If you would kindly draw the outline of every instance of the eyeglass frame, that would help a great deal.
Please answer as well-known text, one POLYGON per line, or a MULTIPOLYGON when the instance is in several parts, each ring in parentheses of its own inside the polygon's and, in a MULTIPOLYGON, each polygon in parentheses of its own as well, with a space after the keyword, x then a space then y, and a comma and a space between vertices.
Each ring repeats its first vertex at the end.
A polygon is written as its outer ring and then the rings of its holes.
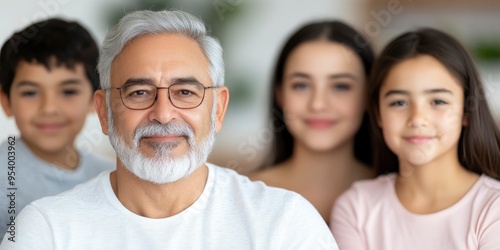
POLYGON ((178 85, 183 83, 174 83, 167 87, 159 87, 154 84, 150 83, 143 83, 140 85, 150 85, 155 87, 156 89, 155 96, 153 101, 149 107, 137 109, 138 108, 131 108, 126 105, 123 99, 121 90, 126 84, 125 84, 120 87, 111 87, 104 90, 109 90, 116 89, 119 91, 121 100, 123 105, 127 108, 131 110, 145 110, 151 108, 156 102, 158 98, 158 90, 161 89, 165 89, 167 90, 168 98, 171 104, 175 107, 179 109, 193 109, 198 107, 203 103, 205 95, 207 89, 216 89, 220 87, 221 86, 210 86, 206 87, 201 83, 197 82, 194 84, 200 84, 203 88, 203 96, 199 104, 193 107, 186 108, 182 108, 175 105, 172 101, 169 89, 173 86, 178 85))

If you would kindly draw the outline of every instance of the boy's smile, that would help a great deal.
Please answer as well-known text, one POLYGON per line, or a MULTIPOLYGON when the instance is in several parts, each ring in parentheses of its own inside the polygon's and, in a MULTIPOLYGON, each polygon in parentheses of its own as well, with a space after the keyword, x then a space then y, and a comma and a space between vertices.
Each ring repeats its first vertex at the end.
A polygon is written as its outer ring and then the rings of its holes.
POLYGON ((49 134, 53 134, 57 133, 63 129, 67 124, 68 123, 60 122, 49 122, 47 123, 35 123, 35 125, 41 132, 49 134))

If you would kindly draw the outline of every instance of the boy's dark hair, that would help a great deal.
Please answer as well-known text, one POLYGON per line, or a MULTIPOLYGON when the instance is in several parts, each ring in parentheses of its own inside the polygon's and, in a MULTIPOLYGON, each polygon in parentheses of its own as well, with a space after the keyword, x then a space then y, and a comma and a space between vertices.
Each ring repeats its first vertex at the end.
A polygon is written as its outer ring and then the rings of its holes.
POLYGON ((2 89, 9 98, 10 90, 16 71, 19 61, 34 62, 42 64, 49 70, 54 66, 65 66, 70 69, 74 69, 75 64, 82 63, 87 77, 91 83, 93 90, 99 89, 99 77, 96 69, 99 52, 97 45, 87 30, 78 23, 73 21, 66 21, 54 18, 35 23, 18 32, 14 33, 4 44, 0 52, 0 82, 2 89), (55 65, 50 65, 54 63, 55 58, 55 65))
POLYGON ((484 174, 500 180, 500 131, 496 123, 486 99, 484 88, 477 70, 472 59, 465 49, 456 39, 445 33, 434 29, 426 28, 400 35, 387 45, 374 65, 368 87, 369 115, 370 113, 375 143, 375 152, 374 164, 379 174, 399 171, 399 165, 397 157, 384 142, 381 130, 375 122, 379 114, 379 93, 382 85, 390 70, 400 62, 422 55, 430 55, 446 67, 450 73, 458 79, 464 91, 464 108, 463 113, 468 125, 463 127, 460 137, 457 152, 460 163, 467 169, 479 174, 484 174))
MULTIPOLYGON (((374 60, 374 54, 367 40, 358 32, 343 22, 337 21, 326 21, 307 24, 294 33, 287 41, 279 55, 272 80, 271 89, 271 101, 272 109, 271 116, 275 130, 275 135, 273 142, 270 161, 272 165, 276 165, 290 158, 293 152, 294 139, 286 127, 282 116, 283 112, 282 108, 278 105, 275 93, 278 87, 282 85, 285 65, 289 56, 296 47, 306 42, 324 40, 341 44, 352 50, 360 59, 363 65, 367 79, 374 60)), ((365 112, 360 127, 355 135, 354 142, 354 154, 357 159, 371 167, 372 163, 372 158, 370 126, 367 112, 365 112)))

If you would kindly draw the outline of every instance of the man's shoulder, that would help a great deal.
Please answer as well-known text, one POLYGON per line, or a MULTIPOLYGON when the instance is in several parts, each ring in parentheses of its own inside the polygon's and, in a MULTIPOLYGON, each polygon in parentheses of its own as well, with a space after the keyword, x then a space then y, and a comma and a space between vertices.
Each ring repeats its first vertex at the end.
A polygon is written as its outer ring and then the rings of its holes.
MULTIPOLYGON (((259 218, 260 222, 274 224, 278 227, 284 228, 302 226, 307 227, 312 225, 325 228, 329 231, 320 215, 310 202, 297 193, 286 189, 267 186, 263 181, 252 181, 246 176, 242 175, 231 169, 212 165, 212 167, 215 171, 214 189, 213 193, 218 193, 220 197, 213 197, 212 200, 216 199, 223 202, 233 210, 241 211, 247 213, 244 217, 255 218, 259 218)), ((292 230, 290 228, 285 230, 292 230)))
MULTIPOLYGON (((309 202, 299 194, 295 192, 281 188, 267 186, 263 181, 254 181, 232 169, 211 164, 206 164, 215 170, 215 176, 214 185, 217 188, 221 188, 227 192, 227 198, 231 197, 240 201, 240 204, 265 204, 272 207, 279 207, 280 209, 284 209, 292 204, 309 207, 309 202)), ((299 207, 296 207, 291 209, 294 210, 299 207)))
POLYGON ((101 196, 104 195, 104 186, 102 182, 105 177, 109 176, 109 171, 105 171, 100 174, 86 182, 81 183, 70 189, 56 195, 51 196, 47 196, 34 201, 30 204, 42 210, 60 210, 69 211, 68 207, 73 206, 92 206, 92 204, 99 205, 95 201, 100 199, 101 196))
POLYGON ((264 182, 251 180, 248 176, 241 174, 234 170, 226 167, 217 166, 216 164, 207 163, 215 172, 216 184, 226 184, 236 186, 240 186, 253 192, 265 192, 274 193, 279 195, 296 196, 301 196, 296 193, 292 191, 280 188, 267 186, 264 182))

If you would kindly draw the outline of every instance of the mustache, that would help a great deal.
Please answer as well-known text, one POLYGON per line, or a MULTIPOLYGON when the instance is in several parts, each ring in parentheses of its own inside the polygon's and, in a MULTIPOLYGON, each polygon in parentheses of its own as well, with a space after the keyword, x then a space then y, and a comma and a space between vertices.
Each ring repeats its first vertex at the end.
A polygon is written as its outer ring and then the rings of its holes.
POLYGON ((173 134, 187 137, 189 141, 194 140, 194 132, 191 126, 185 123, 170 122, 165 124, 151 123, 142 124, 137 127, 134 132, 134 136, 133 140, 137 145, 140 139, 144 137, 152 136, 171 135, 173 134))

